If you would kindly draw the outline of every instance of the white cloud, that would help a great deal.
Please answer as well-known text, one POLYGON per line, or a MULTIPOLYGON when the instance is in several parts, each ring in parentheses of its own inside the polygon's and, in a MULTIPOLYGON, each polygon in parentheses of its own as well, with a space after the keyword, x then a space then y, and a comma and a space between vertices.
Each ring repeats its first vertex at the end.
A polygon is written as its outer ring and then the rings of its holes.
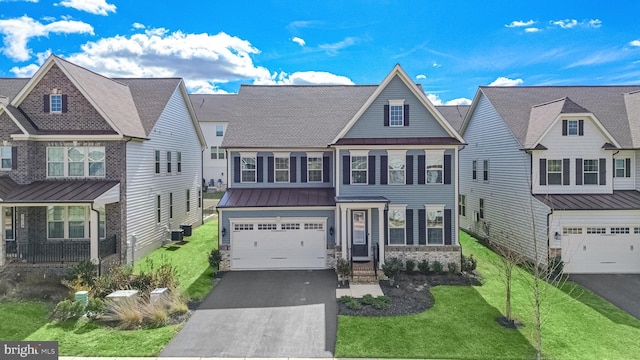
POLYGON ((432 64, 432 67, 436 68, 440 68, 442 65, 434 61, 432 64))
POLYGON ((593 19, 580 21, 580 22, 574 19, 565 19, 563 20, 554 20, 550 21, 551 24, 559 27, 563 29, 571 29, 577 27, 581 27, 600 28, 602 25, 602 21, 599 19, 593 19))
POLYGON ((339 42, 335 43, 327 44, 323 44, 319 45, 319 48, 326 51, 327 55, 336 56, 339 52, 341 50, 359 43, 359 39, 352 37, 346 37, 345 39, 339 42))
POLYGON ((204 80, 185 80, 185 85, 190 93, 199 94, 227 94, 228 92, 224 90, 220 89, 214 84, 208 81, 204 80))
POLYGON ((471 104, 472 100, 467 98, 458 98, 444 102, 442 100, 437 94, 429 93, 430 94, 426 94, 427 98, 431 101, 431 103, 437 106, 444 105, 467 105, 471 104))
POLYGON ((132 25, 133 28, 136 29, 144 29, 147 27, 143 24, 138 22, 134 22, 132 25))
POLYGON ((426 75, 422 74, 420 74, 416 76, 416 79, 425 79, 427 78, 426 75))
POLYGON ((1 50, 4 55, 14 60, 23 61, 28 61, 31 57, 31 50, 27 46, 30 39, 35 37, 48 36, 52 33, 65 34, 70 34, 74 33, 81 34, 94 34, 93 27, 86 23, 79 21, 65 20, 52 22, 45 24, 39 22, 27 16, 21 16, 23 17, 4 20, 0 20, 0 33, 4 34, 3 42, 4 46, 1 50))
POLYGON ((38 3, 39 0, 0 0, 0 2, 25 2, 38 3))
POLYGON ((631 46, 640 47, 640 39, 637 39, 632 41, 628 44, 631 46))
POLYGON ((589 26, 593 27, 594 28, 600 28, 602 25, 602 21, 598 19, 592 19, 590 20, 589 21, 589 26))
POLYGON ((107 3, 106 0, 63 0, 57 5, 61 5, 65 7, 73 8, 77 10, 87 12, 92 14, 99 15, 107 16, 109 12, 116 13, 116 5, 107 3))
POLYGON ((524 27, 528 27, 536 23, 534 20, 524 21, 520 20, 518 21, 513 21, 509 24, 506 24, 505 27, 509 28, 524 27))
POLYGON ((565 19, 563 20, 550 21, 554 25, 556 25, 564 29, 570 29, 578 25, 578 21, 574 19, 565 19))
POLYGON ((521 79, 512 79, 505 77, 498 77, 498 78, 489 84, 488 86, 516 86, 522 84, 524 81, 521 79))
POLYGON ((10 69, 11 72, 15 74, 16 77, 21 78, 28 78, 30 77, 39 69, 40 65, 35 64, 31 64, 23 67, 14 67, 10 69))
POLYGON ((299 37, 293 37, 291 40, 296 43, 300 45, 301 46, 305 46, 306 43, 305 40, 299 37))
POLYGON ((328 72, 316 71, 306 71, 302 72, 296 72, 289 74, 282 72, 275 79, 269 80, 265 80, 255 83, 266 85, 272 84, 279 85, 352 85, 354 84, 352 80, 344 76, 336 75, 328 72))
POLYGON ((541 29, 534 27, 530 27, 532 28, 525 28, 525 30, 524 31, 528 33, 533 33, 542 31, 541 29))

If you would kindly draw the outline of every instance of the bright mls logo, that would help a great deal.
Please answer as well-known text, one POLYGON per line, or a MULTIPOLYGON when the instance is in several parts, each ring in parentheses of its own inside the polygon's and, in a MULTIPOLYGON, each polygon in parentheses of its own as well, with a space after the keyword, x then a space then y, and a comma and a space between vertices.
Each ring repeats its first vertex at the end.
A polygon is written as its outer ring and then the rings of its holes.
POLYGON ((58 341, 44 341, 40 342, 36 341, 8 342, 0 341, 0 352, 2 355, 0 358, 4 360, 22 360, 26 359, 33 360, 58 360, 58 341))

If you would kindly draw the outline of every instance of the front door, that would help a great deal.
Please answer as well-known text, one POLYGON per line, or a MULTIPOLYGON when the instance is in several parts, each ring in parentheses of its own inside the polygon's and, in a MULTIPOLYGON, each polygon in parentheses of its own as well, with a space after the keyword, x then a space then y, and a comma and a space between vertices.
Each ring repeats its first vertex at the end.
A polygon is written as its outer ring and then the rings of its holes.
POLYGON ((368 227, 367 220, 367 210, 352 210, 352 247, 353 260, 369 260, 369 241, 367 231, 368 227))

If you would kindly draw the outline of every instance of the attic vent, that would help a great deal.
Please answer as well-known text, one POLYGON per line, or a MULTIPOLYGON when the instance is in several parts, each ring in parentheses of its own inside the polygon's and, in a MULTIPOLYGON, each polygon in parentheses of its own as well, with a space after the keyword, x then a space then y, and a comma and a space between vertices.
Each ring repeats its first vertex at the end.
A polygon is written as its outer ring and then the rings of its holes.
POLYGON ((59 89, 55 88, 54 87, 51 91, 51 94, 59 94, 59 89))
POLYGON ((8 97, 4 96, 0 96, 0 104, 7 105, 9 104, 8 97))

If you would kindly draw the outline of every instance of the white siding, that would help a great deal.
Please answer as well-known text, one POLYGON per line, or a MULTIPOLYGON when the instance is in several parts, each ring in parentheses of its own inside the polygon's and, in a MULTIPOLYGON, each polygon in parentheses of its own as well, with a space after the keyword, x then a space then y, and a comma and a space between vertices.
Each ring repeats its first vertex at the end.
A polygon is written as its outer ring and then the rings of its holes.
POLYGON ((544 137, 540 143, 549 150, 533 151, 533 193, 538 194, 583 193, 612 193, 613 189, 612 156, 612 150, 602 150, 603 145, 609 141, 598 129, 590 118, 581 118, 584 122, 584 136, 562 136, 562 120, 557 121, 544 137), (539 174, 540 158, 560 160, 564 158, 570 159, 570 185, 540 185, 539 174), (606 185, 576 185, 576 158, 588 159, 606 158, 606 185))
MULTIPOLYGON (((161 245, 164 240, 170 239, 170 234, 166 229, 178 229, 181 224, 200 225, 202 217, 201 208, 198 204, 198 190, 202 184, 202 155, 200 142, 180 89, 177 88, 149 136, 150 140, 140 142, 132 141, 127 144, 126 215, 126 235, 129 242, 134 235, 136 239, 135 260, 161 245), (156 222, 156 195, 161 195, 162 205, 161 223, 156 222), (155 174, 155 150, 160 150, 161 155, 160 175, 155 174), (172 151, 172 174, 167 174, 167 151, 172 151), (186 189, 191 191, 191 212, 186 212, 186 189), (169 192, 173 192, 173 219, 169 219, 169 192), (178 175, 176 153, 182 152, 182 171, 178 175)), ((128 253, 128 262, 133 254, 128 253)))
POLYGON ((219 125, 223 126, 223 134, 226 134, 226 131, 228 123, 224 122, 200 122, 200 126, 208 146, 203 155, 203 177, 208 184, 211 178, 216 184, 220 178, 224 184, 226 182, 227 176, 227 166, 226 159, 221 160, 219 159, 211 159, 211 148, 219 147, 222 143, 224 136, 216 136, 216 126, 219 125))
POLYGON ((459 216, 460 228, 477 236, 490 238, 490 240, 510 245, 514 249, 520 251, 530 258, 534 259, 534 223, 539 252, 546 260, 547 240, 547 207, 542 204, 530 195, 531 157, 525 152, 520 150, 521 146, 486 97, 480 93, 480 98, 463 137, 468 144, 460 153, 459 169, 460 175, 460 194, 466 195, 466 216, 459 216), (472 213, 479 211, 479 198, 484 198, 485 216, 484 221, 474 221, 472 213), (489 160, 489 182, 482 181, 483 160, 489 160), (472 160, 478 160, 478 180, 472 180, 472 160))

